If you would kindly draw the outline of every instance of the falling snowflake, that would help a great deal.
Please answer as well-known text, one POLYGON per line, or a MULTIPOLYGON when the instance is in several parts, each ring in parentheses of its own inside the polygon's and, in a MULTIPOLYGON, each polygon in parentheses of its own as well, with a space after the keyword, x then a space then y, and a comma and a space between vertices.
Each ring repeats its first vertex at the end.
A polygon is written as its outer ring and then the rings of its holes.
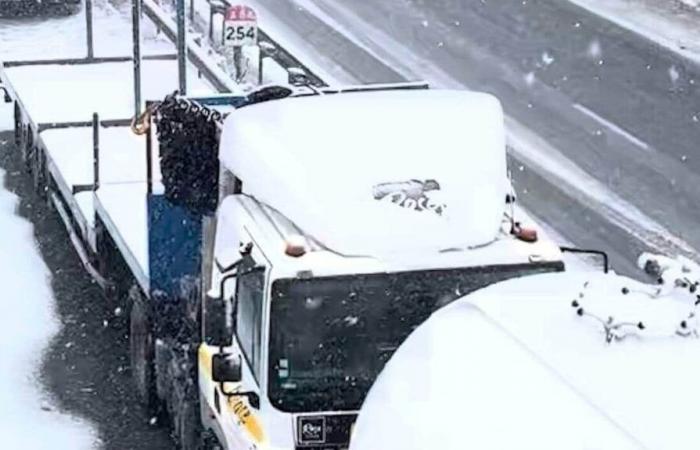
POLYGON ((553 56, 552 56, 547 52, 545 51, 542 55, 541 57, 542 61, 545 65, 551 65, 554 61, 555 60, 553 56))
POLYGON ((600 42, 596 39, 590 43, 588 47, 587 54, 592 58, 598 58, 601 56, 602 52, 600 42))
POLYGON ((672 82, 675 83, 677 82, 680 76, 678 71, 674 64, 668 69, 669 76, 672 82))
POLYGON ((535 80, 535 76, 534 72, 528 72, 530 73, 526 74, 524 78, 526 83, 528 86, 532 86, 534 84, 535 80))

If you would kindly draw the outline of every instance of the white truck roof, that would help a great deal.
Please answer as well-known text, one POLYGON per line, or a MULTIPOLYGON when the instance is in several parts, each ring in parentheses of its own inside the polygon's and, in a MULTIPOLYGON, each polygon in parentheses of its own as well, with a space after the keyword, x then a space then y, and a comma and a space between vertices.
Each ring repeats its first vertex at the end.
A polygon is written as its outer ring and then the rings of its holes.
POLYGON ((414 332, 392 357, 370 392, 356 424, 351 449, 409 449, 438 448, 442 450, 469 448, 492 449, 626 449, 630 448, 683 449, 696 446, 696 410, 700 397, 697 381, 700 377, 700 343, 695 332, 696 322, 689 319, 688 332, 694 337, 681 337, 675 333, 693 308, 693 296, 676 294, 655 299, 644 293, 654 290, 630 279, 613 275, 570 272, 526 277, 492 285, 440 310, 414 332), (606 343, 603 324, 592 316, 631 324, 618 330, 622 334, 631 333, 627 338, 606 343), (578 316, 577 307, 583 307, 587 314, 578 316), (623 286, 631 293, 622 295, 623 286), (641 320, 644 330, 636 328, 641 320))
POLYGON ((292 98, 249 106, 231 113, 224 126, 220 147, 220 159, 225 167, 242 179, 244 192, 273 207, 326 247, 341 254, 382 256, 388 253, 439 250, 479 246, 491 242, 498 234, 503 216, 507 182, 503 113, 499 102, 490 95, 464 91, 427 90, 423 91, 392 91, 292 98))

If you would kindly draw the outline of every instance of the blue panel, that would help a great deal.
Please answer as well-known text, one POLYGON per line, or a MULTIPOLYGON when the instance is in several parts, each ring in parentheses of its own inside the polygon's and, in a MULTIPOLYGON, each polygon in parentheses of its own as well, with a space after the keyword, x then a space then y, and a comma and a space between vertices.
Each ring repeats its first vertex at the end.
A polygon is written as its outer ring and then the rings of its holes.
POLYGON ((151 294, 152 298, 168 298, 174 300, 178 300, 180 296, 180 280, 187 276, 199 278, 201 267, 202 216, 198 214, 194 214, 183 207, 174 205, 162 195, 148 194, 148 232, 149 254, 149 273, 151 294))

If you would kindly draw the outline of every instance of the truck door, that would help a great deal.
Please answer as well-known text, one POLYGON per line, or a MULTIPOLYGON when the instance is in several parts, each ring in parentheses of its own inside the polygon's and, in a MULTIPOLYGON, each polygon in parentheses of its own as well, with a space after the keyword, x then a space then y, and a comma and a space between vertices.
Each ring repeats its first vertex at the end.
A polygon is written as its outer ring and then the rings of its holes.
POLYGON ((214 394, 219 396, 220 423, 227 440, 233 448, 250 448, 254 445, 258 445, 264 440, 259 408, 260 387, 262 340, 262 328, 266 267, 258 263, 253 257, 247 256, 239 266, 233 298, 233 321, 234 337, 231 348, 226 351, 242 361, 242 379, 238 386, 226 386, 227 391, 249 392, 253 397, 258 396, 257 403, 248 396, 224 396, 222 392, 214 394))

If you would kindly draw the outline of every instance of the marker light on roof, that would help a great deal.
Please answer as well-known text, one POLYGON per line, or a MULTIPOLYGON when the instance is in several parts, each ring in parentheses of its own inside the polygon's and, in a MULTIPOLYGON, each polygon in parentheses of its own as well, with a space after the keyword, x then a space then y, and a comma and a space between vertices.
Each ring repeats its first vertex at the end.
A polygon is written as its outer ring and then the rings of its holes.
POLYGON ((285 254, 289 256, 295 257, 299 257, 305 255, 306 251, 305 239, 301 236, 295 236, 297 235, 288 237, 286 243, 285 254))
POLYGON ((511 234, 520 240, 526 242, 533 243, 538 241, 538 234, 536 229, 532 228, 523 228, 519 222, 515 222, 512 227, 511 234))

